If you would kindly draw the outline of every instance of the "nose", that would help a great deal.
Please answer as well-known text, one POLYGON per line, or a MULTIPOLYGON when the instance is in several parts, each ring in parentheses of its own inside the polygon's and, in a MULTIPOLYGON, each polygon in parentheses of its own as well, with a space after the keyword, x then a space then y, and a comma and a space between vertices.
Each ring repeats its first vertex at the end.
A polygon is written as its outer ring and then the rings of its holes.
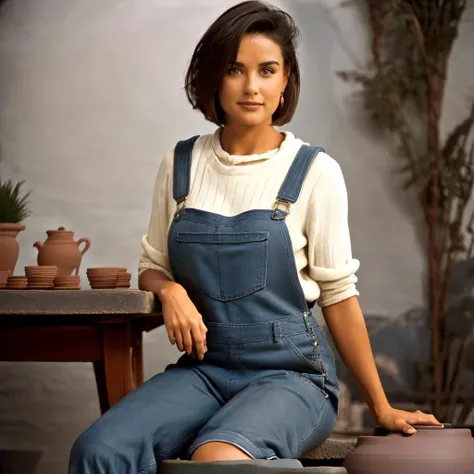
POLYGON ((257 78, 255 74, 250 73, 246 75, 245 87, 245 91, 246 95, 253 96, 258 94, 258 87, 257 78))

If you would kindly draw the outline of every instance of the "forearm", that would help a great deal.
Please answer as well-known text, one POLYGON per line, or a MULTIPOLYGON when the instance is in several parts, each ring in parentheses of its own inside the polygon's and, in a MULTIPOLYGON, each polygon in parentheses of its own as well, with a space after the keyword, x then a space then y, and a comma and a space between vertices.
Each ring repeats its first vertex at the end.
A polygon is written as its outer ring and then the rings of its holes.
POLYGON ((171 280, 164 274, 160 271, 151 269, 148 269, 142 272, 139 278, 138 285, 140 290, 153 292, 162 302, 165 296, 167 291, 171 288, 178 284, 171 280))
POLYGON ((364 318, 357 297, 352 297, 341 302, 321 309, 336 347, 342 359, 354 377, 369 408, 376 417, 385 409, 390 406, 383 389, 375 363, 364 318))

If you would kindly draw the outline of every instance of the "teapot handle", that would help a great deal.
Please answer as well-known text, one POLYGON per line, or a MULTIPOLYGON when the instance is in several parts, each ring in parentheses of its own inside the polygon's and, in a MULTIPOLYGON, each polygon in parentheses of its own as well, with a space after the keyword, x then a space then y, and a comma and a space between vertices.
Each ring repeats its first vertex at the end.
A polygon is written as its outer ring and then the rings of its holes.
MULTIPOLYGON (((91 243, 89 239, 87 238, 79 238, 76 243, 78 247, 83 243, 85 243, 85 245, 82 251, 81 252, 81 260, 82 262, 82 257, 85 253, 90 247, 91 243)), ((79 273, 79 269, 80 265, 76 268, 75 275, 77 276, 79 273)))
POLYGON ((87 238, 81 238, 76 241, 78 247, 79 247, 81 243, 85 243, 85 247, 84 248, 81 252, 81 256, 83 256, 86 251, 90 248, 91 243, 89 239, 87 238))

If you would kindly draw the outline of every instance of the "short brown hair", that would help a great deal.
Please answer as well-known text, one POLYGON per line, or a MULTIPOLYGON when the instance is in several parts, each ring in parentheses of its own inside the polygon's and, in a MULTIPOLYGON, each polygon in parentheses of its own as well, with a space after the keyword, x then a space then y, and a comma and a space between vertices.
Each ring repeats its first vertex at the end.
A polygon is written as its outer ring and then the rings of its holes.
POLYGON ((187 97, 194 109, 198 109, 202 112, 206 119, 218 125, 225 124, 225 115, 218 98, 218 91, 230 66, 236 59, 242 37, 246 34, 259 33, 267 36, 280 45, 284 62, 284 68, 290 71, 288 83, 284 93, 284 105, 279 107, 272 117, 274 125, 282 125, 291 121, 297 106, 300 88, 300 75, 296 51, 296 40, 299 35, 299 31, 290 15, 277 8, 259 1, 246 1, 236 5, 225 12, 211 25, 196 46, 185 78, 185 89, 187 97))

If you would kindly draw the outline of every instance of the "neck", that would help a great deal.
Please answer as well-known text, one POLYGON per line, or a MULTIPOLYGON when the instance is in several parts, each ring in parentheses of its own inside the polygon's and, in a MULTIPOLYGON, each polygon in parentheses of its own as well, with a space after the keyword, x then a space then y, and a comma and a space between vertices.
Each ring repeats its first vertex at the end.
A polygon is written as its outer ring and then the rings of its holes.
POLYGON ((238 155, 243 156, 247 155, 260 154, 272 149, 278 148, 284 140, 284 136, 271 125, 266 125, 258 127, 247 128, 236 125, 226 125, 221 133, 220 139, 222 148, 231 155, 238 155))

